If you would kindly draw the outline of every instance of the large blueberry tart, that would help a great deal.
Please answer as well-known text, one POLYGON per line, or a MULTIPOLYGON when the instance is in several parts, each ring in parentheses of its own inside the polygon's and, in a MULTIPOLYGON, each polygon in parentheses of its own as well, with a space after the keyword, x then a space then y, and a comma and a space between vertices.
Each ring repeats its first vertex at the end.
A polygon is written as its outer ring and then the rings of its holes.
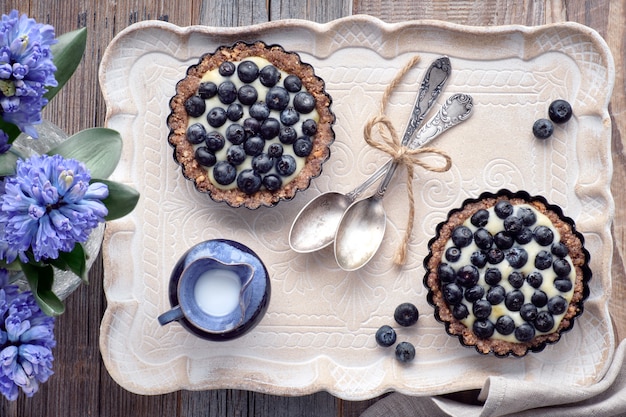
POLYGON ((428 300, 435 308, 435 317, 445 324, 448 334, 458 336, 463 345, 475 347, 478 352, 485 354, 492 352, 498 356, 514 355, 523 356, 529 351, 542 351, 548 343, 559 341, 562 332, 571 329, 575 317, 582 313, 584 300, 588 295, 588 281, 591 277, 588 252, 584 248, 583 236, 575 229, 573 220, 565 216, 559 207, 549 204, 543 197, 531 196, 525 192, 512 193, 502 189, 497 193, 484 193, 478 198, 465 201, 461 208, 450 211, 447 221, 438 224, 436 236, 429 242, 429 253, 424 262, 426 272, 424 283, 429 290, 428 300))
POLYGON ((313 67, 302 62, 296 53, 287 52, 280 46, 269 46, 261 42, 251 44, 240 42, 230 47, 220 47, 215 52, 202 56, 199 63, 188 68, 186 77, 177 83, 176 94, 170 101, 171 112, 168 118, 169 142, 175 149, 174 158, 182 167, 184 176, 192 181, 199 191, 208 193, 215 201, 224 201, 233 207, 245 206, 249 208, 274 205, 281 200, 292 198, 298 190, 307 189, 311 179, 321 174, 322 165, 330 156, 330 145, 334 140, 334 116, 330 109, 331 100, 325 89, 324 81, 315 75, 313 67))

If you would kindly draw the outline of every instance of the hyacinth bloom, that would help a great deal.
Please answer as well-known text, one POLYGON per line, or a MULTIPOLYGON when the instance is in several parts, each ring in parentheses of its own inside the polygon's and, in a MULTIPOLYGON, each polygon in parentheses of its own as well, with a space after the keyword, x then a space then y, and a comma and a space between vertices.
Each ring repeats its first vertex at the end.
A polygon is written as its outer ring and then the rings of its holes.
POLYGON ((58 258, 60 252, 71 252, 76 242, 85 242, 92 230, 105 220, 108 211, 102 200, 108 196, 108 188, 105 184, 96 182, 90 185, 90 173, 82 163, 73 159, 66 159, 58 155, 33 156, 26 160, 18 160, 16 174, 5 179, 0 187, 0 260, 4 259, 8 263, 13 262, 18 256, 23 263, 28 261, 27 253, 31 253, 36 261, 58 258))
POLYGON ((8 285, 8 274, 6 270, 0 268, 0 392, 9 400, 17 399, 20 388, 29 398, 36 393, 40 383, 46 382, 49 376, 53 374, 52 369, 53 356, 52 349, 56 344, 54 336, 54 318, 46 315, 41 311, 30 291, 20 293, 17 286, 8 285))
POLYGON ((7 15, 3 15, 0 24, 0 115, 4 121, 15 124, 21 131, 35 138, 37 133, 33 125, 41 122, 41 110, 47 103, 47 99, 43 97, 49 87, 58 86, 54 75, 56 68, 52 61, 50 46, 56 42, 54 28, 50 25, 41 24, 24 14, 20 16, 17 10, 13 10, 7 15))

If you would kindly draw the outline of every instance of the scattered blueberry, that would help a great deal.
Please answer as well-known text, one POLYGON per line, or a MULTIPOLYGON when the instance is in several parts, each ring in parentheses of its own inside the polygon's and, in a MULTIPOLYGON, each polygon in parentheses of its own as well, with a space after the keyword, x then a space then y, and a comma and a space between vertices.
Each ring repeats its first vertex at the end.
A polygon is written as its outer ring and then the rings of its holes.
POLYGON ((551 253, 545 250, 540 250, 537 254, 535 258, 535 267, 540 270, 544 270, 550 268, 552 265, 552 257, 551 253))
POLYGON ((246 157, 246 153, 242 145, 233 145, 228 148, 227 153, 227 161, 234 166, 239 165, 245 161, 246 157))
POLYGON ((237 68, 237 73, 240 80, 245 83, 250 83, 257 79, 259 75, 259 69, 257 65, 252 61, 247 60, 240 63, 237 68))
POLYGON ((278 176, 273 174, 270 174, 263 177, 262 183, 265 188, 271 192, 276 191, 282 187, 282 180, 278 176))
POLYGON ((508 261, 511 267, 516 268, 521 268, 527 263, 528 259, 528 254, 526 250, 522 248, 518 247, 513 247, 506 252, 505 255, 506 260, 508 261))
POLYGON ((223 104, 230 104, 234 102, 237 98, 237 89, 234 83, 230 81, 223 81, 218 87, 218 94, 217 92, 218 97, 223 104))
POLYGON ((551 121, 545 118, 541 118, 534 122, 533 127, 533 135, 539 139, 546 139, 550 137, 553 133, 554 127, 551 121))
POLYGON ((207 147, 210 151, 215 152, 220 150, 224 147, 225 143, 225 139, 220 133, 216 131, 211 131, 207 136, 205 142, 207 147))
POLYGON ((481 209, 477 211, 471 216, 470 222, 477 227, 481 227, 485 226, 488 222, 489 217, 489 213, 486 209, 481 209))
POLYGON ((508 278, 508 282, 510 283, 512 287, 517 288, 521 288, 525 281, 525 277, 524 276, 521 272, 517 271, 514 271, 509 274, 508 278))
POLYGON ((480 320, 485 319, 489 317, 492 311, 492 306, 490 302, 486 300, 478 300, 473 303, 473 307, 472 310, 475 317, 480 320))
POLYGON ((544 307, 548 302, 548 298, 545 292, 541 290, 536 290, 531 297, 531 300, 532 304, 539 308, 544 307))
POLYGON ((404 327, 408 327, 414 324, 418 321, 419 315, 417 307, 411 303, 406 302, 398 305, 394 312, 394 318, 396 322, 400 325, 404 327))
POLYGON ((281 74, 279 70, 275 66, 271 65, 266 65, 260 70, 259 75, 259 80, 261 84, 267 87, 271 87, 277 84, 281 78, 281 74))
POLYGON ((218 72, 223 76, 230 76, 235 73, 236 67, 234 63, 229 61, 224 61, 226 62, 221 63, 218 69, 218 72))
POLYGON ((375 335, 375 339, 378 344, 383 347, 389 347, 393 345, 396 341, 397 336, 395 330, 391 327, 387 325, 382 325, 377 331, 375 335))
POLYGON ((205 127, 200 123, 194 123, 188 127, 186 133, 187 139, 190 143, 195 144, 199 144, 203 142, 206 138, 207 133, 205 127))
POLYGON ((517 327, 515 331, 515 338, 521 342, 527 342, 533 339, 535 335, 535 330, 534 328, 531 324, 525 323, 517 327))
POLYGON ((464 293, 464 297, 468 302, 472 303, 476 301, 481 299, 485 294, 485 290, 483 286, 479 285, 474 286, 466 289, 464 293))
POLYGON ((532 241, 534 235, 533 234, 532 230, 528 227, 523 227, 521 231, 515 236, 515 240, 518 244, 523 245, 524 245, 532 241))
POLYGON ((503 287, 499 285, 495 285, 488 290, 486 298, 489 303, 493 305, 497 305, 501 303, 505 300, 506 292, 503 287))
POLYGON ((461 320, 469 316, 469 310, 468 310, 466 305, 462 303, 461 303, 452 307, 452 313, 455 318, 459 320, 461 320))
POLYGON ((225 133, 226 139, 233 144, 236 145, 242 144, 246 138, 246 133, 244 128, 241 124, 233 123, 228 126, 225 133))
POLYGON ((280 115, 280 120, 284 125, 291 126, 298 122, 300 117, 299 113, 292 107, 288 107, 282 111, 280 115))
POLYGON ((210 167, 216 164, 217 160, 215 155, 205 146, 200 146, 195 151, 195 158, 198 162, 200 164, 204 166, 210 167))
POLYGON ((395 353, 396 357, 399 361, 404 363, 412 361, 415 357, 416 352, 414 346, 410 343, 405 341, 400 343, 396 346, 395 353))
POLYGON ((497 216, 502 219, 506 219, 509 216, 513 214, 513 207, 511 203, 505 200, 500 200, 502 201, 497 202, 494 207, 494 210, 497 216))
POLYGON ((515 321, 509 316, 505 315, 499 317, 496 321, 495 328, 500 334, 505 335, 509 335, 515 331, 515 321))
POLYGON ((283 85, 289 92, 294 93, 295 93, 301 90, 302 86, 302 84, 301 79, 294 75, 289 75, 283 80, 283 85))
POLYGON ((570 104, 565 100, 561 99, 557 99, 551 103, 548 110, 549 118, 555 123, 564 123, 568 121, 572 116, 573 112, 570 104))
POLYGON ((552 245, 551 250, 552 254, 558 257, 559 258, 563 258, 567 256, 569 252, 569 251, 566 245, 561 242, 557 242, 552 245))
POLYGON ((522 220, 524 225, 527 226, 531 226, 536 223, 537 219, 535 212, 530 208, 528 207, 520 207, 518 210, 518 215, 522 220))
POLYGON ((283 147, 281 143, 276 142, 269 144, 267 151, 268 155, 272 158, 279 158, 283 153, 283 147))
POLYGON ((498 264, 504 260, 504 252, 500 249, 496 247, 497 248, 492 248, 490 249, 486 252, 487 256, 487 261, 491 264, 495 265, 498 264))
POLYGON ((500 282, 502 278, 500 270, 496 268, 490 268, 486 270, 484 278, 486 283, 489 285, 496 285, 500 282))
POLYGON ((276 169, 278 173, 282 176, 287 176, 291 175, 295 172, 296 166, 296 162, 294 158, 290 155, 283 154, 280 158, 277 159, 276 164, 276 169))
POLYGON ((533 288, 538 288, 542 285, 543 279, 542 273, 538 271, 534 271, 527 275, 526 280, 533 288))
POLYGON ((514 236, 520 233, 524 227, 523 224, 522 219, 514 215, 510 215, 504 219, 504 228, 506 232, 514 236))
POLYGON ((473 240, 473 235, 472 230, 465 226, 458 226, 453 230, 451 238, 454 244, 459 248, 463 248, 471 244, 473 240))
POLYGON ((485 229, 481 227, 474 232, 474 241, 477 246, 481 249, 485 250, 490 249, 493 244, 493 237, 490 232, 485 229))
POLYGON ((521 307, 520 311, 520 315, 525 321, 532 322, 535 320, 538 314, 538 310, 536 306, 531 303, 526 303, 521 307))
POLYGON ((497 247, 502 250, 504 250, 508 249, 512 247, 514 243, 514 237, 510 236, 504 232, 498 232, 494 237, 494 242, 497 247))
POLYGON ((456 278, 456 273, 454 269, 449 265, 445 263, 443 263, 439 265, 437 270, 438 276, 441 282, 448 283, 453 282, 456 278))
POLYGON ((487 256, 486 252, 482 251, 474 251, 470 256, 470 263, 478 268, 483 268, 487 263, 487 256))
POLYGON ((317 130, 317 123, 312 119, 307 119, 303 121, 302 126, 302 131, 305 135, 309 136, 313 136, 316 134, 317 130))
POLYGON ((524 303, 524 294, 519 290, 514 290, 506 294, 505 299, 505 304, 509 311, 519 311, 524 303))
POLYGON ((264 139, 267 140, 273 139, 279 135, 281 127, 280 122, 276 119, 272 117, 268 117, 268 118, 264 120, 261 124, 259 131, 260 136, 264 139))
POLYGON ((265 141, 261 137, 257 136, 253 136, 246 139, 243 145, 244 150, 246 154, 254 157, 259 155, 264 151, 265 141))
POLYGON ((256 192, 261 188, 262 182, 262 178, 258 173, 251 169, 247 169, 240 172, 237 178, 237 185, 240 190, 247 194, 252 194, 256 192))
POLYGON ((451 305, 455 305, 460 303, 463 298, 463 292, 461 288, 455 283, 448 283, 443 288, 443 296, 447 303, 451 305))
POLYGON ((483 339, 488 339, 493 335, 495 328, 494 324, 488 320, 476 320, 472 327, 473 331, 478 338, 483 339))
POLYGON ((542 246, 546 246, 551 245, 554 239, 554 234, 550 228, 545 226, 537 226, 534 231, 534 237, 537 242, 542 246))
POLYGON ((555 288, 561 292, 568 292, 572 289, 573 285, 570 279, 564 278, 559 278, 555 279, 554 284, 555 288))
POLYGON ((198 94, 201 98, 205 100, 214 97, 217 93, 217 86, 215 83, 211 82, 201 82, 198 89, 198 94))
POLYGON ((231 103, 227 109, 226 111, 227 117, 229 120, 235 122, 239 120, 243 117, 244 111, 243 107, 241 104, 237 103, 231 103))
POLYGON ((258 93, 256 89, 251 85, 246 84, 240 87, 238 91, 238 98, 241 103, 248 106, 253 104, 257 101, 258 97, 258 93))
POLYGON ((232 183, 236 179, 237 175, 237 171, 235 166, 226 161, 220 161, 214 166, 213 171, 213 175, 216 182, 222 185, 228 185, 232 183))
POLYGON ((285 126, 283 127, 282 127, 279 133, 279 140, 284 144, 292 144, 296 141, 297 137, 297 132, 293 127, 289 126, 285 126))
POLYGON ((548 310, 551 314, 556 315, 564 313, 567 308, 568 304, 566 300, 562 296, 559 295, 552 297, 548 300, 548 305, 547 303, 548 310))
POLYGON ((215 128, 220 127, 224 125, 227 119, 226 111, 221 107, 215 107, 210 110, 207 114, 206 118, 209 125, 215 128))
POLYGON ((250 106, 249 112, 250 116, 260 121, 262 121, 269 117, 270 111, 266 103, 262 102, 256 102, 250 106))
POLYGON ((461 285, 467 288, 476 285, 479 279, 479 271, 475 266, 471 265, 465 265, 457 271, 457 282, 461 285))
POLYGON ((257 173, 264 174, 268 172, 273 168, 274 162, 272 158, 266 153, 262 153, 252 158, 252 167, 257 173))
POLYGON ((251 118, 246 118, 243 123, 243 127, 247 137, 255 135, 259 133, 261 124, 260 121, 254 118, 250 117, 251 118))
POLYGON ((311 112, 315 107, 315 99, 310 93, 306 92, 299 92, 294 96, 293 103, 294 107, 299 113, 303 114, 307 114, 311 112))
POLYGON ((301 136, 294 142, 293 146, 293 150, 296 155, 300 157, 306 157, 312 152, 313 146, 313 142, 309 136, 301 136))
POLYGON ((459 260, 461 255, 461 251, 456 247, 452 246, 445 250, 445 259, 449 262, 455 262, 459 260))
POLYGON ((537 330, 541 332, 549 332, 553 328, 555 323, 552 315, 546 311, 541 311, 538 315, 534 322, 534 325, 537 330))
POLYGON ((206 109, 206 105, 204 100, 198 96, 194 95, 189 98, 185 101, 184 106, 188 116, 193 117, 198 117, 202 115, 206 109))
POLYGON ((570 274, 571 270, 571 266, 569 262, 567 260, 563 259, 558 259, 553 262, 553 269, 555 273, 556 273, 558 277, 566 277, 570 274))
POLYGON ((269 89, 266 95, 266 103, 268 107, 272 110, 282 111, 282 110, 286 109, 289 104, 290 98, 289 92, 282 87, 276 86, 269 89))

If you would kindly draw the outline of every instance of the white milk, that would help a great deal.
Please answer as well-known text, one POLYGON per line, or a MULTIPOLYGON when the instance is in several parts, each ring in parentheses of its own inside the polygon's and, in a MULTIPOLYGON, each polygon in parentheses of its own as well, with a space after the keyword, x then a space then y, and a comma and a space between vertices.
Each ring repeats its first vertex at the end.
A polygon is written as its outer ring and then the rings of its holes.
POLYGON ((199 307, 206 313, 213 316, 223 316, 228 314, 239 307, 239 300, 241 285, 238 275, 234 271, 216 269, 218 270, 210 270, 202 274, 196 283, 194 290, 194 297, 199 307))

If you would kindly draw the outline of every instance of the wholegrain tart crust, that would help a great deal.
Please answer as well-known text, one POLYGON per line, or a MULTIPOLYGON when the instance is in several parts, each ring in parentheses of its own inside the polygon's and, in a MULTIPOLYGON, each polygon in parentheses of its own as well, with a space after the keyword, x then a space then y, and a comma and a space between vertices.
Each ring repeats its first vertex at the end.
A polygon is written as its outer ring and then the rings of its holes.
MULTIPOLYGON (((481 354, 494 354, 499 357, 511 355, 521 357, 530 352, 540 352, 550 343, 556 343, 564 332, 573 328, 575 318, 583 312, 583 304, 589 293, 588 283, 592 275, 589 266, 589 253, 584 247, 584 238, 576 229, 574 221, 564 215, 560 207, 550 204, 542 196, 532 196, 525 191, 513 192, 501 190, 495 193, 484 192, 478 198, 466 200, 461 207, 450 211, 446 220, 437 226, 435 236, 429 241, 429 253, 424 261, 425 275, 423 282, 428 291, 427 301, 434 307, 436 319, 444 324, 448 334, 458 337, 462 345, 475 348, 481 354), (503 228, 504 219, 495 220, 487 225, 476 226, 478 215, 472 218, 475 213, 488 211, 495 218, 494 209, 499 202, 508 202, 516 210, 532 211, 539 220, 528 229, 536 229, 538 225, 549 226, 554 232, 554 244, 563 244, 567 249, 567 256, 560 261, 570 272, 565 277, 559 269, 557 275, 553 262, 548 268, 537 261, 534 254, 544 250, 543 255, 555 260, 562 258, 550 252, 550 244, 536 244, 542 239, 535 237, 538 232, 534 232, 530 243, 514 245, 518 248, 527 248, 528 261, 524 266, 516 264, 516 259, 512 258, 509 264, 509 249, 500 250, 495 244, 485 251, 506 254, 506 258, 486 261, 479 256, 470 262, 469 253, 463 254, 463 249, 457 250, 459 240, 453 240, 462 233, 454 229, 473 229, 473 243, 478 240, 476 231, 481 228, 489 230, 491 237, 503 228), (537 315, 553 317, 548 310, 552 305, 546 301, 551 297, 558 298, 563 305, 554 317, 554 325, 548 330, 536 325, 537 315), (504 315, 509 322, 515 321, 515 333, 509 328, 503 335, 493 328, 504 328, 503 323, 498 323, 498 318, 504 315), (509 294, 515 291, 523 300, 509 312, 509 294), (506 293, 506 301, 494 302, 492 286, 506 293), (486 271, 492 268, 497 270, 498 282, 486 277, 486 271), (481 276, 468 283, 468 275, 463 275, 468 268, 481 276), (562 278, 571 281, 564 287, 552 282, 562 278), (535 302, 535 295, 539 292, 544 293, 543 302, 535 302), (532 280, 531 273, 533 277, 544 275, 542 284, 532 280), (526 332, 519 332, 523 341, 518 340, 518 327, 525 327, 526 332), (528 308, 522 315, 519 307, 523 302, 528 308), (459 302, 459 288, 464 296, 459 302), (460 260, 453 262, 460 251, 460 260), (488 312, 477 318, 485 308, 488 312), (475 264, 479 267, 460 265, 475 264), (456 275, 450 275, 453 269, 456 275)), ((468 244, 466 251, 473 251, 477 248, 468 244)), ((505 234, 513 233, 508 229, 501 231, 505 234)))
POLYGON ((273 206, 280 201, 293 198, 297 191, 308 189, 311 179, 320 175, 323 163, 330 158, 330 146, 336 137, 332 128, 335 118, 331 110, 331 97, 325 90, 325 82, 316 75, 313 67, 301 61, 297 53, 285 51, 280 45, 267 45, 261 41, 252 43, 238 42, 231 46, 221 46, 214 52, 203 55, 198 63, 188 68, 185 78, 177 83, 176 94, 170 101, 171 112, 167 120, 169 131, 168 141, 174 149, 174 159, 181 166, 184 177, 192 181, 198 191, 209 194, 213 200, 226 203, 234 207, 244 206, 253 209, 263 206, 273 206), (314 109, 318 115, 316 133, 311 136, 312 148, 306 158, 302 167, 296 175, 283 183, 279 189, 271 191, 263 187, 254 193, 244 192, 237 187, 220 187, 212 181, 208 173, 210 169, 198 163, 194 153, 194 146, 187 138, 187 132, 190 122, 190 118, 185 108, 185 102, 196 94, 205 74, 216 70, 225 62, 240 63, 248 59, 262 58, 273 65, 285 75, 296 75, 301 81, 303 90, 311 94, 315 101, 314 109))

